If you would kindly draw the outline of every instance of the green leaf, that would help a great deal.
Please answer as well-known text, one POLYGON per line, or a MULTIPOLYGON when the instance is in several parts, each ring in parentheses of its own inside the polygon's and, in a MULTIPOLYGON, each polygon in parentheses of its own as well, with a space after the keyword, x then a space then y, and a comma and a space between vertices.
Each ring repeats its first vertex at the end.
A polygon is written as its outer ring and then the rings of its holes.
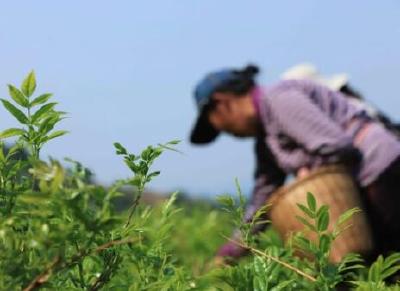
POLYGON ((20 195, 18 197, 19 200, 30 204, 36 204, 48 202, 50 198, 51 197, 49 193, 33 192, 27 192, 20 195))
POLYGON ((399 266, 400 260, 400 253, 394 253, 386 258, 383 263, 381 274, 382 279, 384 279, 390 276, 400 270, 400 264, 399 266))
MULTIPOLYGON (((260 218, 261 220, 267 212, 267 211, 270 206, 271 205, 266 204, 258 209, 255 213, 252 218, 252 222, 256 222, 256 223, 260 222, 260 218)), ((265 220, 264 218, 263 222, 267 222, 269 220, 265 220)))
POLYGON ((46 94, 43 94, 36 98, 30 103, 30 107, 32 107, 36 105, 45 103, 46 102, 51 98, 53 94, 49 93, 44 93, 46 94))
POLYGON ((328 235, 324 234, 320 237, 319 242, 319 247, 322 253, 327 253, 330 249, 331 243, 331 239, 328 235))
POLYGON ((234 207, 235 205, 235 203, 232 197, 228 195, 218 195, 216 199, 218 202, 224 206, 229 208, 230 209, 234 207))
POLYGON ((313 219, 315 218, 315 214, 309 209, 305 206, 301 204, 297 204, 298 207, 309 217, 313 219))
POLYGON ((311 230, 315 232, 317 232, 317 231, 316 227, 309 222, 304 218, 299 216, 296 216, 296 217, 300 222, 306 226, 311 230))
POLYGON ((400 270, 400 266, 398 264, 397 266, 393 266, 389 268, 382 271, 381 274, 381 279, 383 280, 389 277, 394 274, 398 271, 400 270))
POLYGON ((181 142, 180 140, 173 140, 166 143, 167 144, 175 145, 181 142))
POLYGON ((116 149, 116 154, 119 155, 126 155, 128 152, 127 151, 120 143, 116 142, 115 141, 114 146, 116 149))
POLYGON ((5 160, 4 151, 3 153, 4 148, 4 144, 0 141, 0 164, 4 162, 5 160))
POLYGON ((362 269, 366 267, 363 265, 362 264, 364 261, 360 255, 355 253, 350 253, 346 255, 345 256, 339 264, 338 267, 338 272, 341 273, 351 269, 362 269))
POLYGON ((320 217, 323 212, 328 212, 329 210, 329 206, 327 205, 322 205, 318 210, 316 214, 317 217, 320 217))
POLYGON ((22 92, 26 95, 24 96, 30 97, 34 92, 36 88, 36 80, 35 76, 34 71, 31 71, 27 77, 24 80, 21 87, 22 92))
POLYGON ((14 136, 18 136, 24 134, 25 132, 24 130, 17 128, 10 128, 0 133, 0 138, 2 138, 2 139, 14 136))
POLYGON ((38 110, 35 113, 32 117, 32 123, 35 123, 48 113, 48 112, 52 110, 57 103, 49 103, 45 105, 44 105, 38 110))
POLYGON ((340 216, 338 220, 337 225, 341 225, 342 224, 352 217, 355 213, 361 212, 361 209, 360 209, 356 207, 348 210, 342 214, 340 216))
POLYGON ((280 282, 280 283, 270 290, 272 291, 289 290, 290 290, 292 289, 288 286, 291 284, 295 282, 295 280, 293 279, 289 280, 288 280, 280 282))
POLYGON ((301 248, 302 250, 306 251, 310 251, 312 249, 311 246, 311 241, 308 239, 302 236, 298 236, 296 237, 295 238, 295 242, 296 246, 301 248))
POLYGON ((40 124, 39 128, 39 132, 42 134, 46 134, 52 130, 57 122, 61 120, 60 119, 59 116, 48 116, 50 117, 46 117, 40 124))
POLYGON ((178 192, 174 192, 164 205, 162 211, 163 214, 165 215, 172 206, 174 202, 175 202, 177 198, 178 192))
POLYGON ((153 172, 148 175, 147 176, 146 182, 150 182, 152 179, 160 174, 160 171, 156 171, 154 172, 153 172))
POLYGON ((170 146, 161 144, 159 144, 157 145, 161 148, 159 149, 163 149, 173 151, 178 153, 183 154, 183 152, 176 149, 170 146))
POLYGON ((141 155, 140 155, 143 160, 145 161, 149 161, 151 152, 153 151, 153 148, 150 146, 147 147, 147 148, 142 151, 141 155))
POLYGON ((12 85, 8 85, 10 95, 15 102, 21 106, 28 108, 29 103, 28 99, 24 96, 22 92, 12 85))
POLYGON ((339 273, 346 272, 350 270, 361 269, 365 269, 365 266, 361 264, 353 264, 355 265, 346 266, 341 268, 339 272, 339 273))
POLYGON ((4 107, 21 123, 23 124, 27 124, 28 123, 28 119, 22 111, 17 108, 12 104, 8 101, 4 99, 1 99, 1 103, 2 102, 4 107))
POLYGON ((16 143, 15 145, 10 148, 7 154, 6 159, 9 159, 22 151, 23 151, 23 149, 20 144, 16 143))
POLYGON ((378 259, 373 263, 369 270, 368 275, 368 279, 369 281, 378 282, 382 280, 380 275, 381 275, 382 266, 383 262, 383 256, 381 255, 379 255, 378 259))
POLYGON ((316 202, 315 198, 312 193, 308 192, 307 193, 307 203, 310 210, 314 212, 316 211, 316 202))
POLYGON ((55 131, 48 136, 47 135, 47 139, 45 140, 50 140, 55 138, 58 137, 62 136, 68 133, 68 131, 62 130, 58 130, 60 131, 55 131))
POLYGON ((240 179, 236 178, 235 179, 236 190, 239 197, 239 201, 241 206, 244 206, 246 203, 246 201, 241 189, 240 182, 239 184, 239 180, 240 179))
POLYGON ((400 253, 393 253, 385 259, 383 264, 384 268, 386 268, 390 267, 395 264, 400 264, 400 253))
POLYGON ((320 216, 320 217, 317 218, 317 227, 318 231, 323 231, 327 230, 329 223, 329 212, 322 212, 320 216))

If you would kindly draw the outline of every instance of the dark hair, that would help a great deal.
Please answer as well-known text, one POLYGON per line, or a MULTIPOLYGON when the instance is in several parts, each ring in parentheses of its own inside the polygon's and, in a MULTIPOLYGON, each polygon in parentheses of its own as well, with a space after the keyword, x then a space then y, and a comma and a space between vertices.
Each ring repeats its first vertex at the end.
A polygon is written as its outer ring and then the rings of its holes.
POLYGON ((230 92, 236 95, 242 95, 247 93, 254 88, 256 84, 255 77, 259 73, 259 69, 256 65, 249 64, 244 68, 240 70, 234 70, 235 78, 227 82, 216 88, 215 92, 230 92))
POLYGON ((343 93, 351 98, 354 98, 359 100, 363 100, 363 98, 360 92, 359 92, 349 85, 347 84, 343 86, 342 86, 339 91, 342 93, 343 93))

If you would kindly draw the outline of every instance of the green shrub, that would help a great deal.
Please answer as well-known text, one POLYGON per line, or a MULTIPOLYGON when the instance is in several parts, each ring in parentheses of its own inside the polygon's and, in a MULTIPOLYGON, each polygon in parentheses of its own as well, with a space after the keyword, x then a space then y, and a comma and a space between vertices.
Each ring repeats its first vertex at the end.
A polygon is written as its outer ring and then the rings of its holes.
POLYGON ((177 194, 173 194, 163 205, 154 207, 144 206, 139 202, 146 186, 160 172, 150 170, 154 162, 165 150, 175 150, 176 141, 147 147, 139 154, 132 154, 119 143, 114 143, 116 153, 133 173, 129 178, 118 180, 108 188, 91 183, 91 172, 78 162, 66 158, 67 168, 54 158, 47 161, 40 158, 41 149, 49 142, 68 132, 55 129, 67 114, 56 109, 57 102, 49 102, 53 95, 46 93, 33 98, 36 88, 35 76, 32 71, 22 83, 21 87, 8 86, 11 100, 1 99, 5 108, 19 122, 19 126, 0 132, 0 290, 32 290, 41 288, 47 290, 245 290, 333 290, 340 284, 346 281, 358 290, 398 290, 397 286, 389 286, 386 281, 400 269, 400 254, 393 254, 385 259, 381 257, 368 269, 357 254, 350 254, 337 265, 330 264, 328 258, 332 242, 340 234, 341 226, 356 210, 350 210, 340 217, 336 230, 328 233, 329 211, 327 206, 317 206, 313 194, 308 194, 307 205, 298 205, 304 214, 300 219, 309 231, 314 232, 318 239, 316 243, 309 240, 301 233, 294 236, 290 244, 284 245, 272 229, 256 236, 251 231, 258 223, 267 223, 262 220, 268 207, 259 210, 252 221, 244 223, 244 209, 246 202, 238 184, 238 201, 229 196, 220 197, 220 201, 226 213, 209 205, 182 205, 183 209, 178 209, 174 204, 177 194), (219 267, 211 264, 216 248, 223 242, 234 226, 240 231, 242 240, 234 242, 250 250, 254 256, 246 258, 231 266, 219 267), (129 211, 121 212, 116 210, 114 201, 127 189, 132 189, 133 198, 129 211), (313 260, 302 259, 294 255, 296 247, 313 255, 313 260), (14 146, 6 149, 2 139, 14 138, 14 146))

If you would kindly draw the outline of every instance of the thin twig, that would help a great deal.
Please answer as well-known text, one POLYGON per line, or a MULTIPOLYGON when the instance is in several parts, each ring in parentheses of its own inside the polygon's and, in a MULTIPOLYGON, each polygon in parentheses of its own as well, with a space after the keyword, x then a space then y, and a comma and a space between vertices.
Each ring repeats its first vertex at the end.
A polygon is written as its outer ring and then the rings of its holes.
POLYGON ((140 198, 141 198, 142 193, 139 193, 139 194, 135 199, 131 207, 131 208, 128 219, 125 225, 125 228, 128 227, 131 221, 131 219, 135 211, 137 206, 138 206, 140 198))
POLYGON ((125 244, 136 242, 140 239, 137 238, 133 239, 131 238, 127 238, 129 239, 121 240, 117 240, 111 241, 100 246, 96 248, 93 252, 95 252, 97 253, 101 251, 109 248, 113 246, 125 244))
POLYGON ((29 291, 33 290, 37 288, 41 285, 48 281, 49 277, 51 276, 52 272, 56 265, 58 265, 60 262, 60 256, 56 256, 46 269, 33 280, 27 287, 22 290, 25 291, 29 291))
POLYGON ((102 245, 91 251, 87 252, 83 252, 79 254, 73 255, 69 262, 66 262, 62 268, 63 269, 77 263, 79 261, 83 258, 91 254, 98 253, 113 246, 118 245, 126 244, 135 242, 139 240, 138 238, 133 239, 131 238, 127 238, 129 239, 121 240, 116 240, 108 242, 102 245))
POLYGON ((287 263, 282 261, 275 257, 256 249, 252 247, 241 243, 231 239, 225 236, 222 236, 237 245, 242 247, 248 249, 257 254, 268 258, 274 261, 279 264, 280 264, 289 269, 295 272, 313 282, 317 282, 317 279, 306 273, 298 269, 287 263))

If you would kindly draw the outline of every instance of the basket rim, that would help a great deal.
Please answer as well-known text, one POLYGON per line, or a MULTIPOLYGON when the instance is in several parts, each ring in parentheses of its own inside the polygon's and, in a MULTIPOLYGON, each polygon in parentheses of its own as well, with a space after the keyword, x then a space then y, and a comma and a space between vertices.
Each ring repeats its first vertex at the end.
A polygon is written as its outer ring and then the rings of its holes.
POLYGON ((339 164, 334 164, 336 165, 332 165, 322 166, 317 168, 313 170, 306 176, 302 178, 296 180, 286 185, 281 186, 277 190, 272 193, 267 202, 271 210, 272 210, 279 200, 281 199, 294 188, 303 183, 315 178, 316 177, 323 174, 336 173, 349 173, 348 169, 344 166, 339 164))

